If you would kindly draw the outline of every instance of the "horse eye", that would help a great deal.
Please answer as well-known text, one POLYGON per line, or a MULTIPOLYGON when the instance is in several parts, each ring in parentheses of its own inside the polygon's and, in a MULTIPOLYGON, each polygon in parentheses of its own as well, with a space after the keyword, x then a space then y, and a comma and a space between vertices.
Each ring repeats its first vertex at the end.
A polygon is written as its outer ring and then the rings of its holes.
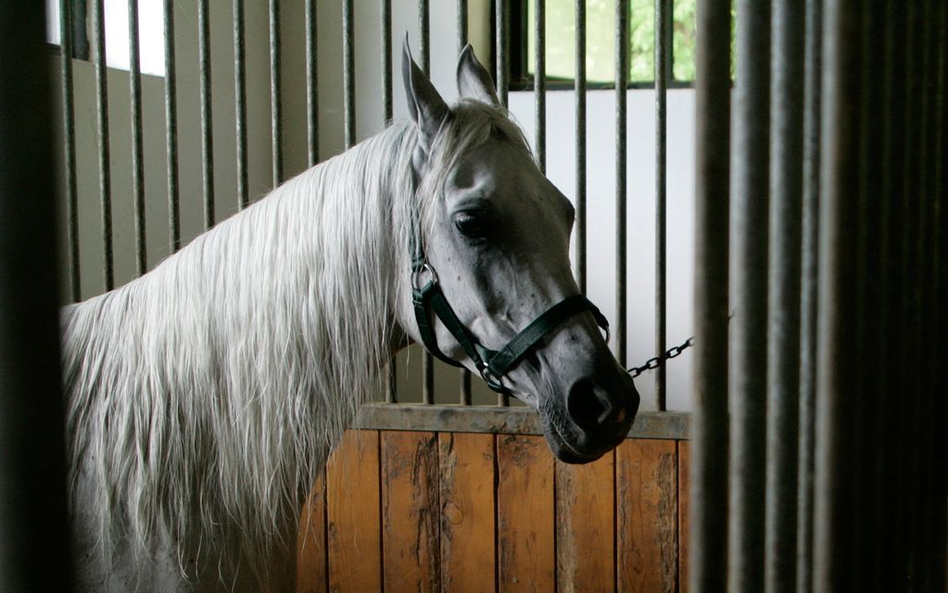
POLYGON ((486 230, 483 217, 476 214, 468 213, 462 213, 455 218, 455 225, 459 232, 466 237, 472 239, 479 239, 484 237, 486 230))

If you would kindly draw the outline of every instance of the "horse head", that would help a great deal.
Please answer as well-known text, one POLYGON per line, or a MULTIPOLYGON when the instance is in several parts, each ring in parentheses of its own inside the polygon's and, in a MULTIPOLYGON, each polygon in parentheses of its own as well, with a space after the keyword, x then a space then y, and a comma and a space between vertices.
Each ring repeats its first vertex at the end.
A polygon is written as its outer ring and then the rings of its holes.
POLYGON ((569 243, 575 212, 569 200, 540 172, 519 128, 511 121, 499 101, 492 80, 468 46, 460 54, 457 72, 460 101, 450 108, 411 58, 407 40, 404 46, 403 77, 411 118, 418 131, 413 157, 415 197, 412 215, 417 218, 409 245, 411 266, 400 309, 400 324, 407 334, 441 359, 481 375, 493 389, 509 393, 539 411, 550 448, 559 459, 577 464, 593 461, 620 443, 632 426, 640 401, 630 375, 615 360, 600 329, 608 324, 595 306, 581 295, 570 268, 569 243))

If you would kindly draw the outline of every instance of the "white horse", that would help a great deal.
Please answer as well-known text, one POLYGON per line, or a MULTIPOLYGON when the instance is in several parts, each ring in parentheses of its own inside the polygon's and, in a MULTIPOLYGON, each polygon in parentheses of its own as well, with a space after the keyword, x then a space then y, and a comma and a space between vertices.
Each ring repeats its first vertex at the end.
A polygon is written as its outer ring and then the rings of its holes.
POLYGON ((628 432, 640 401, 629 376, 616 362, 599 330, 603 317, 579 292, 570 270, 568 247, 574 212, 568 200, 538 171, 522 134, 499 103, 490 77, 467 47, 460 56, 458 69, 459 103, 449 108, 411 59, 406 42, 403 72, 412 122, 394 125, 343 154, 297 176, 251 207, 204 234, 149 273, 119 289, 63 309, 62 318, 76 562, 84 591, 139 591, 293 590, 298 512, 311 483, 368 392, 378 386, 382 364, 410 341, 420 342, 442 358, 480 373, 494 388, 508 391, 540 411, 553 454, 568 462, 590 462, 615 446, 628 432))

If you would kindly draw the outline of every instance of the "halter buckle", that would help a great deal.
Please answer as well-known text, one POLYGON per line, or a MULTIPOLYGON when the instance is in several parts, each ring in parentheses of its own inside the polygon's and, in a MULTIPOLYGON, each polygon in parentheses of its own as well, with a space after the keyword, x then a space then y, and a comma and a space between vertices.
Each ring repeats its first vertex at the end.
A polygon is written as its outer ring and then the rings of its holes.
POLYGON ((438 278, 433 268, 425 261, 419 265, 415 265, 412 270, 410 280, 412 288, 414 292, 420 292, 424 288, 438 284, 438 278), (422 285, 422 281, 427 277, 428 281, 422 285))

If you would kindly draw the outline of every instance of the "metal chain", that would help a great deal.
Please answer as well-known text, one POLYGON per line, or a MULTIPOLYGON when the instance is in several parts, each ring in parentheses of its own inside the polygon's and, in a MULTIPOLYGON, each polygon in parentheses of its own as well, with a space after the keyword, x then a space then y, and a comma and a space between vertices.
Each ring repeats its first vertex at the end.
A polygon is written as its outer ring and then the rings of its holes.
POLYGON ((637 377, 647 370, 652 370, 657 368, 663 364, 666 360, 672 359, 678 356, 685 350, 694 345, 694 335, 680 345, 669 348, 664 354, 650 359, 641 366, 627 369, 633 378, 637 377))

